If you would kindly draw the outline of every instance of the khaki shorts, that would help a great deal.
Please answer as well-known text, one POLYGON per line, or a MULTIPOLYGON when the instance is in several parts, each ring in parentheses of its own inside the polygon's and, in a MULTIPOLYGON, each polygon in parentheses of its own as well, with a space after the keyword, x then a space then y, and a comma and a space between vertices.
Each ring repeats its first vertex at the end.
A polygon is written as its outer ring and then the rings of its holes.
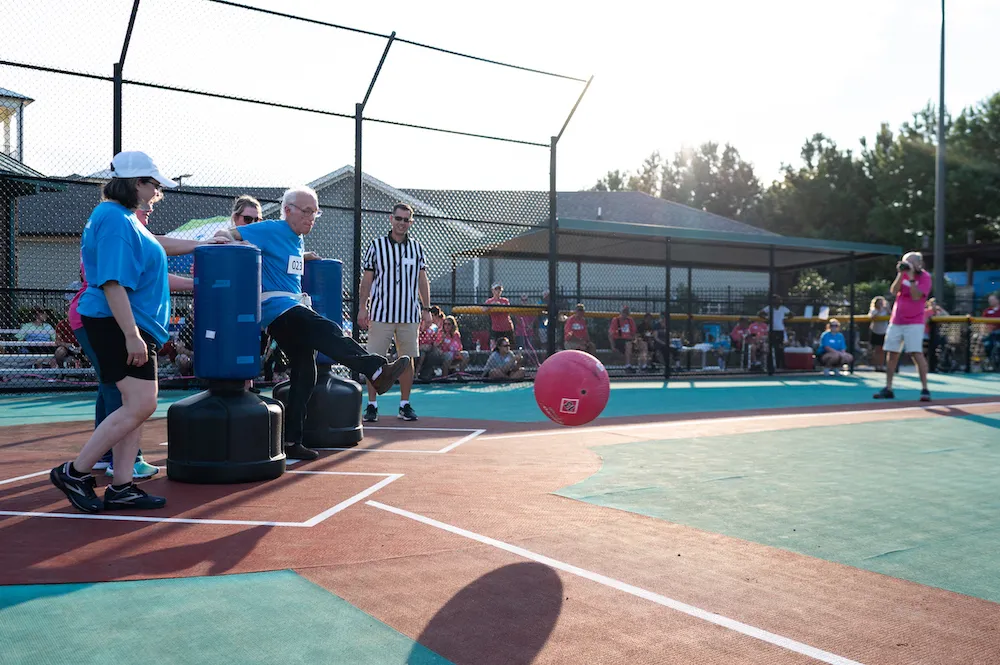
POLYGON ((391 342, 394 338, 398 355, 407 355, 413 358, 419 357, 418 332, 419 323, 387 323, 371 321, 369 324, 367 348, 368 352, 373 354, 384 355, 388 352, 391 342))
POLYGON ((923 337, 925 329, 925 324, 908 324, 902 325, 889 323, 883 346, 886 351, 892 352, 923 353, 923 337))

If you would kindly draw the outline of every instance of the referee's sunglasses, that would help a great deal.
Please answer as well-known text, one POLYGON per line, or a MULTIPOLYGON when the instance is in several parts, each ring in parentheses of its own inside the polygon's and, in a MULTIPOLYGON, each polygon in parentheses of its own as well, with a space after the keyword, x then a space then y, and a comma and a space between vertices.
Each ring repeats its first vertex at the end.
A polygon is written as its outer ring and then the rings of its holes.
POLYGON ((408 216, 393 215, 393 219, 397 222, 412 222, 412 217, 408 216))

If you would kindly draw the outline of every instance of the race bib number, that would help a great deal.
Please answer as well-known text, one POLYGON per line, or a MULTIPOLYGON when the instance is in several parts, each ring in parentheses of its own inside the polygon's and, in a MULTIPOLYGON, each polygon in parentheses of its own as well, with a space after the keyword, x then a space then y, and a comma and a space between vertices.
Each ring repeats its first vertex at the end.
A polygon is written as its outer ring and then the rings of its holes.
POLYGON ((626 324, 622 326, 622 332, 627 334, 628 333, 630 332, 630 326, 627 324, 626 324))
POLYGON ((302 276, 304 271, 304 260, 302 256, 291 255, 289 256, 287 273, 302 276))

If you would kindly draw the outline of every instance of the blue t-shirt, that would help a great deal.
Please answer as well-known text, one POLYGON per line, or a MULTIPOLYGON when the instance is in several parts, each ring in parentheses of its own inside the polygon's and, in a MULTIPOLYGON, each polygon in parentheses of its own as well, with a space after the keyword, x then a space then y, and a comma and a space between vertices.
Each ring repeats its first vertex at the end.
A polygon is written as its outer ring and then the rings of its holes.
POLYGON ((140 223, 135 214, 115 201, 104 201, 94 209, 83 231, 81 242, 81 257, 88 285, 78 303, 78 314, 93 318, 105 318, 113 316, 102 287, 106 282, 115 281, 126 289, 136 325, 149 334, 161 345, 167 341, 170 312, 170 298, 166 253, 154 236, 140 223))
POLYGON ((828 347, 838 351, 845 351, 846 347, 846 343, 844 335, 839 332, 825 331, 820 338, 820 349, 821 351, 828 347))
MULTIPOLYGON (((302 294, 301 281, 304 269, 304 243, 302 237, 294 232, 285 220, 268 220, 241 227, 238 230, 243 239, 261 249, 262 261, 262 292, 277 291, 302 294)), ((291 297, 278 296, 267 299, 261 303, 261 328, 265 329, 282 314, 300 303, 291 297)))

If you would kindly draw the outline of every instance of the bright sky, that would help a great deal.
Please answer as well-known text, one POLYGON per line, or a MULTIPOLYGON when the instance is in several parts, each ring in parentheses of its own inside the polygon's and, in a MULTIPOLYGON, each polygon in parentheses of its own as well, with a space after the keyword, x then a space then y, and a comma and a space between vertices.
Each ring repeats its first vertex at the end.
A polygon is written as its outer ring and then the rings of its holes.
MULTIPOLYGON (((610 4, 513 0, 502 3, 438 2, 319 2, 315 0, 247 0, 261 6, 406 38, 471 54, 595 80, 559 145, 558 187, 561 191, 588 188, 609 169, 635 169, 654 148, 669 157, 683 145, 712 141, 733 143, 767 183, 778 174, 782 162, 797 162, 801 143, 814 132, 824 132, 842 145, 856 148, 858 137, 874 135, 883 120, 895 127, 937 95, 940 4, 933 0, 842 0, 836 3, 783 0, 650 1, 610 4)), ((131 78, 350 113, 361 100, 384 46, 383 40, 246 12, 200 0, 142 0, 124 75, 131 78)), ((169 174, 193 173, 192 184, 281 186, 310 181, 353 161, 354 124, 349 120, 126 87, 125 149, 146 149, 169 174)), ((473 62, 396 43, 391 49, 366 111, 367 116, 544 142, 558 131, 583 85, 473 62)), ((397 187, 512 189, 548 189, 548 150, 365 124, 365 171, 397 187)), ((111 149, 111 85, 0 66, 0 85, 36 99, 26 112, 25 163, 48 174, 90 173, 107 167, 111 149)), ((0 34, 4 35, 3 59, 110 74, 124 35, 131 0, 0 0, 0 34)), ((954 112, 999 90, 1000 52, 994 42, 1000 27, 1000 1, 951 0, 948 8, 947 105, 954 112)))

